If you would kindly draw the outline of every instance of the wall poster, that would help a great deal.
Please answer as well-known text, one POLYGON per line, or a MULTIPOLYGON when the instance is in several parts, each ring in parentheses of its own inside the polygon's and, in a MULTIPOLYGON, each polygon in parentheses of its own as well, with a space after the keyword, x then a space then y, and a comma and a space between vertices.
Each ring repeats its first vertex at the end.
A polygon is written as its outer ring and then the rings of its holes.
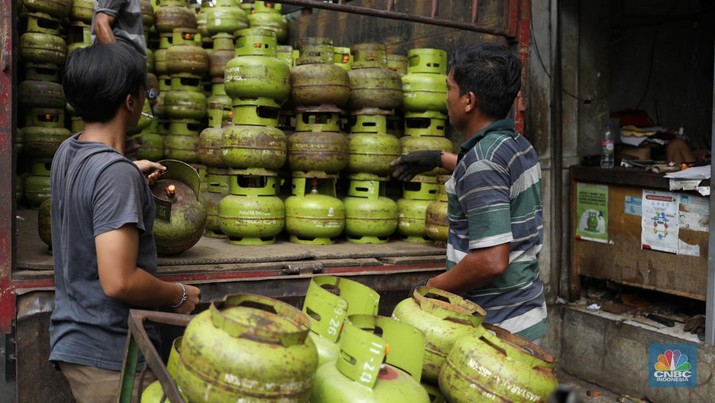
POLYGON ((582 183, 578 183, 576 199, 577 218, 576 239, 586 240, 604 243, 608 243, 608 185, 602 185, 582 183))
POLYGON ((641 243, 642 249, 649 249, 678 254, 679 219, 678 206, 678 195, 674 193, 650 190, 643 189, 642 202, 642 216, 641 243))

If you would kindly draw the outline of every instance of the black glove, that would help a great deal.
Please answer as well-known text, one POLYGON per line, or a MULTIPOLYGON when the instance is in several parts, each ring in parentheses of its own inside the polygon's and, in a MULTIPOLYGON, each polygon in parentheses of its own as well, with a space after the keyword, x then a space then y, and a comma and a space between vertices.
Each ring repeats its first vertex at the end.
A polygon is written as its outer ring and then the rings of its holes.
POLYGON ((408 298, 412 298, 415 291, 417 287, 424 286, 426 286, 430 278, 426 278, 422 280, 421 280, 413 285, 413 286, 408 295, 408 298))
POLYGON ((394 160, 390 163, 390 167, 394 168, 391 176, 403 181, 408 181, 418 174, 428 171, 438 167, 442 167, 442 162, 441 160, 442 150, 426 150, 424 151, 417 151, 400 157, 394 160))

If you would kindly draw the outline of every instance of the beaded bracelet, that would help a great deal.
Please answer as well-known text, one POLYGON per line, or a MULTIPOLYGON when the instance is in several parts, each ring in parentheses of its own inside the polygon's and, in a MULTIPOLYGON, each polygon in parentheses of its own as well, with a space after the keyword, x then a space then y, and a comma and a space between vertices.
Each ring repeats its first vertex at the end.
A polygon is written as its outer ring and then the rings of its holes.
POLYGON ((177 282, 178 283, 175 283, 180 285, 182 289, 182 296, 180 302, 175 305, 170 305, 170 307, 174 309, 180 307, 186 302, 188 295, 186 288, 183 283, 177 282))

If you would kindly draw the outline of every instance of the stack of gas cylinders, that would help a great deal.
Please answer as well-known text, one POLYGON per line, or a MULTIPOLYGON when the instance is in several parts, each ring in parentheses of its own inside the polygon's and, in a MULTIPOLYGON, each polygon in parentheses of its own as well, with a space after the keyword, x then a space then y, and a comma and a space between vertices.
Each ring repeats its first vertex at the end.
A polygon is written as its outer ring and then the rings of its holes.
MULTIPOLYGON (((336 402, 443 402, 506 401, 544 402, 559 385, 554 373, 555 359, 535 345, 498 327, 485 323, 486 313, 482 308, 451 293, 427 287, 417 287, 411 296, 398 304, 390 317, 378 315, 380 296, 367 286, 349 279, 330 276, 317 276, 312 278, 301 310, 278 300, 251 294, 232 295, 212 303, 209 309, 195 316, 189 323, 183 335, 175 340, 166 368, 185 400, 191 402, 235 401, 336 402)), ((159 402, 164 394, 158 380, 143 393, 142 402, 159 402)))
MULTIPOLYGON (((282 233, 291 242, 303 244, 329 244, 341 241, 375 244, 395 239, 423 243, 446 240, 446 200, 444 171, 435 170, 403 184, 392 179, 389 163, 403 154, 424 149, 452 150, 452 144, 445 136, 445 105, 446 51, 435 49, 411 49, 407 56, 388 53, 385 44, 366 43, 337 47, 329 37, 305 37, 288 47, 287 21, 281 14, 281 5, 270 2, 203 1, 197 11, 187 0, 140 1, 147 48, 147 93, 159 95, 146 100, 138 126, 128 133, 128 150, 134 148, 136 159, 184 161, 194 167, 200 176, 199 197, 207 212, 204 235, 240 245, 261 245, 274 243, 282 233)), ((61 68, 70 52, 90 44, 90 26, 95 4, 92 0, 42 2, 25 0, 25 30, 20 39, 20 59, 24 73, 18 89, 23 123, 16 142, 17 151, 23 156, 16 197, 35 209, 49 197, 49 168, 54 151, 72 132, 82 131, 82 120, 66 107, 61 85, 61 68)), ((49 234, 49 229, 42 227, 40 233, 49 234)), ((49 224, 48 216, 39 220, 49 224)))

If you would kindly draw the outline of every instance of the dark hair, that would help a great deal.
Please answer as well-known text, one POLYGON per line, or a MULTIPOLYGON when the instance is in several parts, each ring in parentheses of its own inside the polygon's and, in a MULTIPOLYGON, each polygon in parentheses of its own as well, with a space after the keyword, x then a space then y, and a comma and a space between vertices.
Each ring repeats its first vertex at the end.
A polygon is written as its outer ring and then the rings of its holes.
POLYGON ((146 65, 141 55, 132 47, 117 43, 102 44, 96 43, 91 46, 75 50, 67 61, 63 81, 63 88, 66 99, 80 117, 86 122, 107 122, 115 116, 120 106, 128 94, 139 95, 146 81, 146 65))
POLYGON ((489 117, 503 119, 508 115, 521 85, 521 74, 522 64, 518 57, 504 46, 492 43, 480 43, 463 47, 453 52, 450 62, 454 80, 459 87, 461 96, 471 91, 476 95, 480 111, 489 117))

